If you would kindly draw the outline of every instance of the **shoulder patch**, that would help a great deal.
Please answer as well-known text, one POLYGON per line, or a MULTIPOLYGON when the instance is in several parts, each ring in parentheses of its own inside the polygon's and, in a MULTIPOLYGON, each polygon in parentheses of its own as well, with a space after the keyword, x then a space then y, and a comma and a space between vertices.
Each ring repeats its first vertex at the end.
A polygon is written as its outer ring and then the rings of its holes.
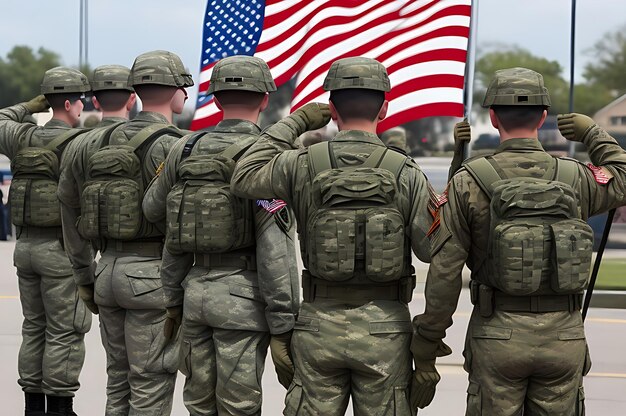
POLYGON ((288 205, 283 200, 277 199, 273 199, 271 200, 257 200, 256 202, 258 206, 264 209, 269 213, 273 213, 288 205))
POLYGON ((159 176, 162 171, 163 170, 165 166, 165 162, 161 162, 157 168, 155 174, 155 176, 159 176))
POLYGON ((592 172, 596 182, 603 185, 608 183, 613 177, 613 176, 607 168, 601 167, 597 167, 590 163, 587 163, 587 168, 589 168, 592 172))
POLYGON ((430 212, 433 218, 433 222, 427 234, 429 238, 438 228, 440 224, 440 209, 448 200, 448 189, 446 186, 446 190, 440 195, 434 192, 434 190, 430 187, 430 198, 428 206, 430 212))

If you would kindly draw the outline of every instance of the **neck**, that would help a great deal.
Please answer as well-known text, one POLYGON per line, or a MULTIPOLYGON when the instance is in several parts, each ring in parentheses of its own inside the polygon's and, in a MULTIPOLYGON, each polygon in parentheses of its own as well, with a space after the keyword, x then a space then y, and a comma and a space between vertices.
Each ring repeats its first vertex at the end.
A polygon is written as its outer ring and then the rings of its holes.
POLYGON ((74 122, 75 121, 71 120, 67 112, 63 111, 54 111, 53 109, 53 114, 52 119, 58 120, 63 122, 71 126, 71 127, 75 127, 74 122))
POLYGON ((509 131, 499 128, 500 137, 500 141, 503 142, 510 139, 519 138, 529 138, 538 139, 538 129, 513 129, 509 131))
POLYGON ((166 118, 169 123, 172 123, 172 119, 173 113, 170 107, 169 102, 162 104, 155 104, 143 103, 142 111, 145 111, 158 113, 162 115, 166 118))
POLYGON ((119 118, 123 118, 128 119, 128 111, 124 108, 119 110, 113 111, 102 111, 102 118, 112 118, 114 117, 119 118))
POLYGON ((375 134, 377 133, 377 121, 372 121, 360 119, 355 119, 347 121, 343 121, 338 119, 337 122, 339 131, 348 130, 357 130, 375 134))
POLYGON ((238 108, 234 108, 230 109, 223 109, 223 120, 233 119, 237 119, 249 121, 255 124, 258 122, 259 115, 259 111, 256 111, 238 108))

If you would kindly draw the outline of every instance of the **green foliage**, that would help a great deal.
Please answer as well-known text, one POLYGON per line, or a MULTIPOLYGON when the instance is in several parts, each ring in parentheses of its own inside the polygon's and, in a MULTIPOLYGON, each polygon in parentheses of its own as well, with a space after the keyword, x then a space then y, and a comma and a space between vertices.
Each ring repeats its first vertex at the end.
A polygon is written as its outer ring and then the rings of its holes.
POLYGON ((592 62, 586 65, 583 76, 593 84, 600 84, 612 92, 613 97, 618 97, 626 93, 626 25, 616 31, 608 33, 587 52, 593 58, 592 62))
POLYGON ((46 70, 60 65, 60 56, 54 52, 41 48, 35 53, 30 47, 17 45, 7 55, 6 59, 0 58, 0 92, 0 108, 29 100, 40 93, 40 87, 43 76, 46 70))

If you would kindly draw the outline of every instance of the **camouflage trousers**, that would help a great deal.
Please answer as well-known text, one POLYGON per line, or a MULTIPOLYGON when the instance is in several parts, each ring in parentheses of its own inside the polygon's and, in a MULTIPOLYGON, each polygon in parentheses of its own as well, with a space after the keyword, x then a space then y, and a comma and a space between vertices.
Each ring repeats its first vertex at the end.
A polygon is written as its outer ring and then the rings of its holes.
POLYGON ((583 375, 589 371, 591 365, 580 312, 518 313, 495 311, 490 318, 481 317, 475 308, 470 321, 466 338, 465 359, 465 369, 469 374, 469 381, 466 416, 490 415, 509 416, 528 415, 575 416, 584 415, 584 395, 582 383, 583 375))
POLYGON ((79 377, 85 357, 84 334, 91 328, 91 314, 79 299, 72 275, 71 265, 58 239, 49 239, 22 237, 17 241, 14 256, 14 264, 17 269, 20 297, 24 319, 22 327, 22 343, 19 351, 18 366, 20 378, 18 382, 25 392, 61 396, 73 396, 79 387, 79 377))
POLYGON ((163 328, 165 316, 165 303, 159 274, 160 266, 160 258, 131 256, 121 253, 105 251, 100 260, 96 271, 95 300, 99 307, 101 336, 107 359, 107 393, 106 416, 143 415, 147 416, 170 415, 179 355, 179 343, 165 343, 163 328))
POLYGON ((292 340, 292 350, 295 369, 295 376, 287 394, 284 416, 311 416, 315 415, 336 416, 344 415, 351 395, 355 415, 387 416, 398 415, 411 415, 408 394, 412 368, 410 348, 411 332, 411 322, 407 305, 396 301, 375 301, 362 304, 350 304, 344 301, 316 299, 313 303, 303 302, 292 340))
POLYGON ((187 376, 183 393, 185 406, 192 416, 201 415, 257 415, 261 414, 262 394, 261 381, 270 338, 265 321, 264 304, 256 286, 256 273, 232 268, 221 268, 193 267, 184 282, 185 290, 181 354, 181 371, 187 376))

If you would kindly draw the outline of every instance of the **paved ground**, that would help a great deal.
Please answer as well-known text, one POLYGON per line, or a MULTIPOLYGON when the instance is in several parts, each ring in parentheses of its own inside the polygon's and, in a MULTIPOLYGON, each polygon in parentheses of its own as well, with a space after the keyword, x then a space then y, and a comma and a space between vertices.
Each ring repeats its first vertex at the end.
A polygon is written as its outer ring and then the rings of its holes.
MULTIPOLYGON (((586 379, 588 415, 623 416, 626 402, 626 310, 592 309, 588 317, 587 332, 594 363, 591 373, 586 379)), ((0 270, 4 271, 0 277, 0 369, 0 388, 4 415, 19 415, 22 410, 22 394, 17 384, 17 354, 20 342, 21 312, 14 269, 11 260, 14 243, 4 241, 0 246, 0 270)), ((442 360, 439 366, 442 378, 437 395, 432 405, 419 413, 421 415, 462 415, 465 401, 466 375, 461 368, 463 339, 471 307, 467 290, 463 290, 459 307, 447 340, 454 351, 453 355, 442 360)), ((76 411, 81 416, 102 415, 105 401, 105 360, 95 319, 93 328, 87 335, 87 352, 86 363, 81 376, 81 388, 76 397, 76 411)), ((270 358, 263 379, 265 390, 263 409, 265 415, 280 415, 283 407, 284 391, 276 380, 270 358)), ((420 279, 411 308, 413 314, 423 311, 423 282, 425 275, 425 266, 421 264, 418 270, 420 279)), ((173 415, 178 416, 186 415, 181 396, 182 380, 179 376, 173 415)))

